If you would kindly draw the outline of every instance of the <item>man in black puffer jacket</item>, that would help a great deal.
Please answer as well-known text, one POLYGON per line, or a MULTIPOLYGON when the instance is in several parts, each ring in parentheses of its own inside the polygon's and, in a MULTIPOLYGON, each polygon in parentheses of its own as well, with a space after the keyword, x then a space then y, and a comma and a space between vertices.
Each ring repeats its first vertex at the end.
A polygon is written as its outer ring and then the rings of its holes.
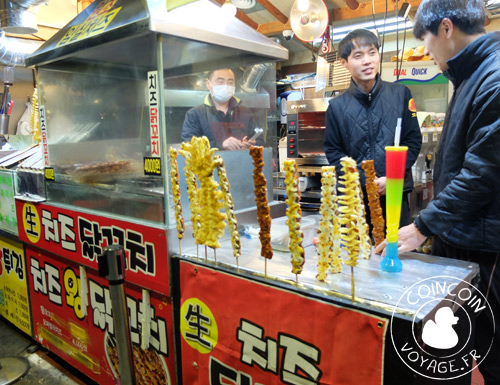
MULTIPOLYGON (((425 50, 454 85, 454 92, 449 104, 436 160, 434 176, 434 199, 420 214, 413 224, 400 229, 398 250, 402 252, 415 249, 428 237, 434 235, 432 254, 440 256, 470 260, 480 264, 480 280, 479 289, 488 301, 495 318, 491 318, 486 310, 481 312, 476 321, 476 344, 478 367, 484 377, 486 385, 500 384, 500 271, 498 265, 500 250, 500 184, 498 180, 500 173, 500 35, 499 31, 486 34, 484 29, 485 13, 483 0, 423 0, 419 7, 414 22, 414 35, 424 41, 425 50)), ((383 251, 384 243, 374 251, 383 251)))
MULTIPOLYGON (((398 118, 402 119, 400 145, 408 147, 400 225, 406 225, 411 222, 409 213, 408 194, 413 189, 413 181, 411 169, 417 158, 421 147, 422 139, 418 124, 415 105, 410 91, 406 86, 382 81, 378 74, 380 60, 378 39, 371 31, 360 29, 349 33, 339 44, 340 61, 350 72, 352 77, 350 88, 339 96, 330 100, 326 115, 326 130, 324 140, 324 148, 329 164, 335 166, 338 174, 341 169, 339 160, 346 155, 357 161, 361 183, 365 189, 365 177, 361 167, 361 161, 373 159, 377 177, 376 181, 381 199, 381 205, 385 213, 385 188, 386 182, 385 147, 394 145, 395 133, 398 118)), ((365 190, 365 204, 367 194, 365 190)), ((370 210, 366 210, 368 216, 370 210)))

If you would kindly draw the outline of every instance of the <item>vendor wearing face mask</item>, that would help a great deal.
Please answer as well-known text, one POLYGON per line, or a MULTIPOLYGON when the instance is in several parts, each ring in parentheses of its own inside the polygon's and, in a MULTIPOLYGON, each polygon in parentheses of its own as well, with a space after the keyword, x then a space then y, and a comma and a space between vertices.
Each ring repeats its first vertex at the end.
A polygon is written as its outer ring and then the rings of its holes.
POLYGON ((219 69, 209 73, 206 80, 206 85, 210 92, 205 99, 204 104, 200 105, 189 110, 186 114, 182 132, 182 141, 190 141, 193 136, 199 137, 206 136, 209 140, 212 147, 216 147, 225 150, 237 150, 244 149, 256 144, 254 140, 246 140, 254 135, 254 130, 257 126, 250 111, 246 108, 240 105, 240 100, 234 96, 235 88, 235 79, 234 72, 230 69, 219 69))

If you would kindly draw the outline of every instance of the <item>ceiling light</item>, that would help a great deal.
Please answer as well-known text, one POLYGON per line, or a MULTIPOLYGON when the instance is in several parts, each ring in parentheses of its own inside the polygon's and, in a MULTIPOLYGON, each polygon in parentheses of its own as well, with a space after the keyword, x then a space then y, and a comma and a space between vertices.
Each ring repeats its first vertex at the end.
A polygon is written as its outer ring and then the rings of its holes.
POLYGON ((296 0, 292 6, 289 19, 291 28, 298 38, 304 41, 309 42, 323 35, 328 25, 328 9, 322 0, 307 0, 307 4, 302 0, 296 0), (305 7, 307 8, 304 12, 300 10, 305 7))

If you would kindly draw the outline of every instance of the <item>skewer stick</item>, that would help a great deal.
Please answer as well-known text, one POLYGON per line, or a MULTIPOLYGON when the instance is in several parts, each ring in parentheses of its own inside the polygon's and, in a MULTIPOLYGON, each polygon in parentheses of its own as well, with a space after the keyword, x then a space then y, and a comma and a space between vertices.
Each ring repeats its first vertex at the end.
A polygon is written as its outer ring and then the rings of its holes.
POLYGON ((197 253, 196 256, 198 262, 199 260, 199 246, 200 245, 196 244, 197 249, 197 253))
POLYGON ((214 248, 213 250, 214 254, 214 258, 215 264, 217 264, 216 249, 214 248))
POLYGON ((298 274, 295 274, 296 280, 295 279, 296 288, 298 288, 298 274))
POLYGON ((205 244, 205 263, 209 262, 208 261, 208 258, 207 247, 205 244))
POLYGON ((239 273, 239 258, 237 255, 236 259, 237 265, 237 273, 239 273))
POLYGON ((354 305, 355 301, 355 287, 354 272, 354 268, 355 267, 351 266, 351 290, 352 302, 354 305))
POLYGON ((265 278, 267 281, 267 258, 264 258, 265 262, 265 278))
POLYGON ((179 253, 182 257, 182 252, 181 239, 179 239, 179 253))

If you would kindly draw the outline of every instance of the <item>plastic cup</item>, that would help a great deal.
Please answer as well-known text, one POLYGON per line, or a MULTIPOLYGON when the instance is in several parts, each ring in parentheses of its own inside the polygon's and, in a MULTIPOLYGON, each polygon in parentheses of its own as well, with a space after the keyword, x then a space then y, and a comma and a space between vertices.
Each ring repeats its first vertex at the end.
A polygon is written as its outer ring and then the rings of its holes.
POLYGON ((398 233, 401 214, 401 209, 403 192, 404 178, 406 166, 406 159, 408 147, 404 146, 385 146, 386 154, 386 220, 387 230, 386 237, 387 243, 386 250, 386 254, 380 265, 382 271, 391 272, 398 272, 402 271, 402 263, 398 257, 398 233))

